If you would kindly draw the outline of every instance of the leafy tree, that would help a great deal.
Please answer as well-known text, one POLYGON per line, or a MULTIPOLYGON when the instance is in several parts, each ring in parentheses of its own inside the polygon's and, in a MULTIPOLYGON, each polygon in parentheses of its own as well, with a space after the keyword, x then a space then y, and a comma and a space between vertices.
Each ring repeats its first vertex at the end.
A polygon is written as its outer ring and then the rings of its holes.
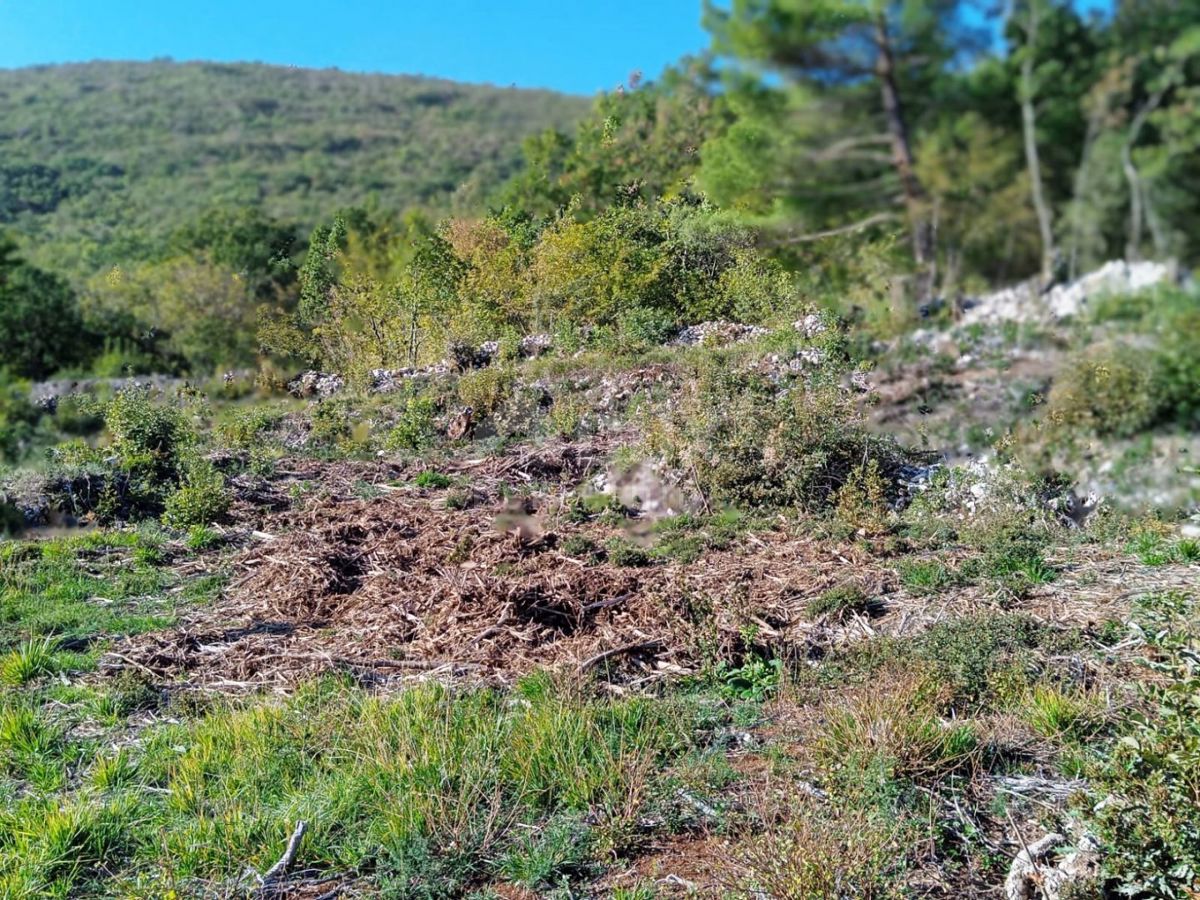
POLYGON ((18 257, 15 242, 0 234, 0 369, 6 369, 15 375, 32 378, 43 378, 60 369, 78 365, 86 360, 89 354, 89 346, 75 294, 64 281, 23 261, 18 257))
MULTIPOLYGON (((860 100, 864 83, 873 82, 877 93, 876 112, 884 133, 851 130, 820 148, 814 147, 808 154, 813 161, 841 160, 849 164, 851 181, 873 181, 874 194, 888 196, 877 170, 886 149, 903 200, 912 238, 913 256, 919 268, 929 271, 935 263, 935 241, 927 195, 916 169, 910 119, 903 88, 927 79, 964 47, 951 47, 950 31, 959 18, 956 0, 914 0, 898 3, 870 0, 736 0, 728 10, 709 5, 705 16, 718 52, 774 73, 803 88, 802 100, 809 114, 822 114, 821 102, 827 98, 860 100)), ((848 227, 860 228, 886 220, 887 212, 878 210, 848 227)), ((744 145, 756 145, 762 138, 743 132, 735 138, 744 145)))
POLYGON ((215 266, 228 270, 247 283, 254 295, 263 300, 276 299, 290 288, 297 278, 292 257, 296 242, 296 229, 279 222, 258 207, 245 207, 238 209, 212 208, 194 221, 177 230, 171 237, 170 246, 175 256, 200 255, 215 266))

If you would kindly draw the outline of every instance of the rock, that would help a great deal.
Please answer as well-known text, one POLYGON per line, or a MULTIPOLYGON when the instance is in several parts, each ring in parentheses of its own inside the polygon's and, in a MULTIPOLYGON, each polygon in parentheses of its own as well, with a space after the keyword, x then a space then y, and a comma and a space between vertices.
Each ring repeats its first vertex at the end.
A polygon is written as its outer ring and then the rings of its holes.
POLYGON ((1090 300, 1108 294, 1130 294, 1170 280, 1174 277, 1173 266, 1162 263, 1148 261, 1129 263, 1116 259, 1068 284, 1054 286, 1048 291, 1042 291, 1040 279, 1032 279, 1021 284, 964 301, 962 325, 1010 320, 1022 321, 1055 320, 1075 316, 1085 309, 1090 300))
POLYGON ((1061 900, 1065 897, 1080 896, 1078 890, 1097 877, 1100 863, 1100 844, 1093 835, 1085 834, 1079 840, 1076 848, 1054 865, 1051 852, 1065 841, 1063 834, 1051 833, 1020 850, 1012 864, 1004 886, 1006 900, 1061 900))
POLYGON ((679 331, 669 343, 670 346, 696 346, 702 344, 722 346, 738 343, 758 337, 767 333, 767 329, 760 326, 748 325, 724 321, 711 321, 685 327, 679 331))
POLYGON ((519 352, 522 357, 538 357, 553 348, 553 338, 550 334, 541 333, 528 335, 522 338, 519 345, 519 352))
POLYGON ((288 384, 288 390, 295 396, 303 398, 313 397, 326 398, 338 393, 344 389, 345 382, 341 375, 310 370, 303 373, 288 384))

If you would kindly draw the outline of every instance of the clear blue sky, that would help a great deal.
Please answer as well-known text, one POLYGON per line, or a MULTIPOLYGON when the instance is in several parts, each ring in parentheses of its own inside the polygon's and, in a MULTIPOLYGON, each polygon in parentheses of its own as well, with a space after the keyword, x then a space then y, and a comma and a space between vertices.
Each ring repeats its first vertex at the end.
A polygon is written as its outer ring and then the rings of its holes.
POLYGON ((337 67, 352 71, 425 74, 467 81, 554 89, 587 94, 614 87, 637 69, 650 79, 676 58, 707 46, 707 36, 700 26, 702 0, 315 0, 0 0, 0 67, 105 59, 142 60, 168 56, 178 60, 258 61, 307 67, 337 67))

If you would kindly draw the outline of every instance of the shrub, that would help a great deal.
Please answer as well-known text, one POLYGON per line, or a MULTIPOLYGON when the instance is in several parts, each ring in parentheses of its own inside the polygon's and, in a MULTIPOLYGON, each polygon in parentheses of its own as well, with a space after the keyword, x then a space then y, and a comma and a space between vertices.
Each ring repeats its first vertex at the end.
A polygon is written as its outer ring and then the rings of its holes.
POLYGON ((460 400, 466 405, 470 406, 478 417, 483 418, 494 415, 511 396, 515 382, 515 375, 510 368, 502 366, 494 366, 465 373, 459 380, 457 389, 460 400))
POLYGON ((1107 875, 1119 884, 1118 893, 1157 898, 1179 898, 1193 895, 1200 887, 1200 820, 1195 813, 1200 801, 1200 715, 1200 656, 1194 644, 1180 639, 1165 662, 1155 665, 1162 679, 1146 686, 1143 706, 1126 720, 1122 733, 1091 774, 1098 798, 1108 798, 1089 812, 1107 850, 1103 863, 1107 875))
POLYGON ((618 566, 631 567, 639 567, 649 565, 653 560, 649 551, 624 538, 610 538, 604 545, 609 561, 618 566))
POLYGON ((16 256, 16 248, 10 239, 0 235, 0 347, 4 348, 4 366, 14 375, 31 378, 43 378, 58 370, 78 365, 88 359, 89 347, 76 297, 68 285, 57 277, 25 263, 16 256))
POLYGON ((17 461, 28 452, 28 447, 32 443, 42 412, 29 401, 28 385, 10 380, 0 371, 0 460, 17 461))
POLYGON ((261 445, 265 434, 274 428, 283 416, 282 411, 259 406, 236 411, 230 419, 219 426, 218 431, 222 438, 230 447, 247 450, 258 449, 261 445))
POLYGON ((895 444, 868 431, 853 397, 840 386, 839 367, 833 364, 779 386, 766 376, 731 368, 718 356, 700 365, 688 392, 651 437, 651 449, 663 453, 671 465, 691 473, 710 501, 742 508, 771 507, 813 510, 826 508, 856 469, 875 460, 875 476, 888 473, 902 457, 895 444))
POLYGON ((867 464, 859 466, 852 470, 844 483, 836 494, 836 518, 849 530, 866 535, 878 535, 886 532, 890 529, 891 510, 887 500, 887 487, 880 471, 878 459, 872 459, 867 464))
POLYGON ((933 676, 952 693, 952 699, 970 706, 984 705, 1004 684, 1003 673, 1018 670, 1020 680, 1024 680, 1025 669, 1031 665, 1030 653, 1046 636, 1042 628, 1030 617, 1014 614, 982 615, 948 621, 934 626, 917 639, 914 651, 933 676))
POLYGON ((414 479, 414 483, 417 487, 441 489, 449 487, 453 484, 453 480, 444 474, 431 470, 426 470, 419 473, 414 479))
POLYGON ((1094 431, 1098 434, 1125 437, 1132 436, 1152 425, 1160 416, 1162 398, 1155 380, 1152 353, 1118 345, 1091 349, 1085 355, 1075 358, 1056 380, 1049 394, 1047 415, 1051 424, 1094 431))
POLYGON ((223 518, 227 513, 232 499, 225 486, 224 477, 210 464, 195 461, 189 467, 184 484, 166 497, 163 521, 173 528, 184 529, 211 524, 223 518))
POLYGON ((112 437, 112 444, 122 466, 127 469, 163 482, 178 482, 185 453, 194 441, 195 437, 182 411, 176 407, 151 401, 148 390, 136 388, 120 391, 107 406, 105 412, 105 424, 112 437))
POLYGON ((435 418, 436 407, 432 399, 426 397, 414 396, 408 398, 395 425, 388 434, 384 442, 385 449, 390 451, 403 450, 418 451, 426 448, 432 444, 436 435, 435 418))

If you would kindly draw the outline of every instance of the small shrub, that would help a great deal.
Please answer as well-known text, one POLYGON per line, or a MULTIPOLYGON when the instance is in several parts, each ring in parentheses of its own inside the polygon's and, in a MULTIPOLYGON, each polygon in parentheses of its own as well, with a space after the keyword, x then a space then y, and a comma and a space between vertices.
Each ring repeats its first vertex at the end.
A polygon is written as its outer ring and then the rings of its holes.
POLYGON ((599 547, 593 539, 580 535, 574 535, 564 540, 561 546, 561 550, 565 555, 577 558, 595 560, 599 555, 599 547))
POLYGON ((254 450, 260 447, 266 434, 276 426, 283 417, 282 411, 261 407, 239 410, 231 419, 219 426, 218 432, 222 439, 231 447, 246 450, 254 450))
POLYGON ((160 482, 177 482, 181 475, 183 459, 196 438, 182 411, 176 407, 151 401, 148 390, 133 388, 119 392, 105 409, 105 424, 112 437, 113 447, 123 467, 160 482))
POLYGON ((951 620, 934 626, 916 640, 913 651, 934 677, 951 691, 954 700, 970 706, 978 706, 996 698, 997 692, 1007 681, 1000 676, 1010 673, 1019 686, 1026 681, 1025 670, 1030 664, 1030 651, 1037 647, 1047 636, 1034 620, 1022 615, 1003 614, 999 615, 985 615, 951 620))
POLYGON ((566 396, 557 397, 546 414, 546 428, 553 435, 564 438, 570 438, 575 436, 581 427, 588 409, 586 402, 579 398, 566 396))
POLYGON ((627 567, 640 567, 650 565, 653 559, 648 550, 625 538, 612 538, 605 542, 605 550, 609 561, 618 566, 627 567))
POLYGON ((166 498, 163 519, 164 523, 174 528, 183 529, 210 524, 224 518, 233 500, 225 486, 224 476, 212 466, 206 463, 196 462, 190 466, 184 483, 166 498))
POLYGON ((459 378, 457 389, 459 398, 463 404, 471 407, 479 419, 494 415, 511 396, 515 382, 515 376, 510 368, 502 366, 493 366, 465 373, 459 378))
POLYGON ((1105 873, 1117 884, 1118 893, 1159 899, 1193 896, 1200 886, 1200 818, 1195 813, 1200 800, 1200 716, 1196 715, 1200 698, 1200 656, 1194 644, 1178 639, 1168 659, 1155 666, 1162 679, 1145 686, 1145 704, 1126 718, 1122 733, 1090 774, 1098 799, 1106 801, 1090 808, 1089 815, 1107 849, 1103 862, 1105 873))
POLYGON ((436 406, 431 398, 415 396, 408 399, 395 425, 385 438, 384 445, 385 449, 391 451, 403 450, 420 451, 432 445, 436 436, 436 406))
POLYGON ((413 483, 418 487, 423 488, 442 489, 450 487, 454 482, 451 478, 443 474, 433 470, 424 470, 415 477, 413 483))
POLYGON ((877 459, 872 459, 867 463, 852 470, 836 494, 835 516, 840 523, 850 531, 870 536, 884 534, 890 529, 891 510, 887 500, 887 489, 877 459))
POLYGON ((660 421, 650 437, 650 449, 660 453, 676 468, 690 472, 709 500, 741 508, 796 508, 815 511, 827 508, 857 468, 876 461, 875 473, 884 474, 902 458, 896 445, 871 433, 865 426, 855 398, 841 388, 839 366, 814 363, 814 372, 789 380, 784 389, 768 377, 736 369, 716 357, 702 364, 689 389, 671 415, 660 421))
POLYGON ((825 616, 840 621, 852 613, 866 613, 872 610, 873 602, 862 589, 856 585, 841 585, 830 589, 809 601, 807 608, 809 615, 815 617, 825 616))
POLYGON ((1146 353, 1129 348, 1110 346, 1091 350, 1086 355, 1073 360, 1055 382, 1049 394, 1047 416, 1052 424, 1091 430, 1100 435, 1128 437, 1143 431, 1158 419, 1161 407, 1161 397, 1155 384, 1152 364, 1148 364, 1146 353))

